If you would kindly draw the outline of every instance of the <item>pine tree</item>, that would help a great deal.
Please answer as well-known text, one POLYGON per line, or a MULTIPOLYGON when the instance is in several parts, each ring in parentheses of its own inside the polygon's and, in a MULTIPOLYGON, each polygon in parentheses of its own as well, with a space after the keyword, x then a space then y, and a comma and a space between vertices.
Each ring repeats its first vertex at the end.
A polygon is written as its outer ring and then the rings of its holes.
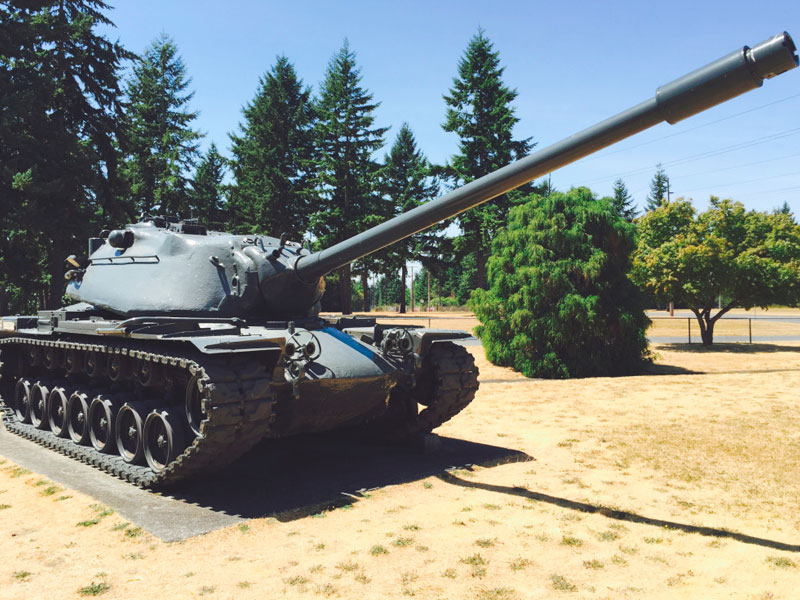
POLYGON ((614 183, 613 192, 612 205, 627 222, 632 222, 636 216, 637 212, 633 198, 630 194, 627 187, 622 179, 617 179, 614 183))
MULTIPOLYGON (((453 156, 444 171, 449 181, 455 186, 468 183, 526 155, 533 146, 528 138, 516 141, 513 137, 513 128, 518 121, 512 103, 518 94, 516 90, 506 87, 501 80, 505 68, 500 66, 499 54, 481 30, 473 37, 458 65, 458 75, 445 99, 448 108, 443 129, 459 136, 459 153, 453 156)), ((531 190, 527 188, 506 194, 462 214, 458 219, 464 238, 460 246, 462 251, 473 255, 476 265, 474 286, 486 288, 486 261, 491 242, 498 230, 504 225, 510 206, 531 190)))
POLYGON ((52 307, 60 305, 64 288, 64 257, 85 252, 86 237, 126 213, 125 207, 116 203, 118 122, 121 95, 117 75, 121 62, 134 56, 97 33, 97 26, 113 25, 102 13, 110 7, 98 0, 23 1, 9 0, 0 4, 0 161, 0 313, 35 310, 37 306, 52 307))
MULTIPOLYGON (((319 158, 317 179, 320 198, 320 210, 312 217, 312 227, 321 246, 328 247, 380 222, 391 214, 391 206, 380 198, 378 182, 379 166, 372 158, 373 153, 383 146, 383 137, 388 128, 374 127, 374 112, 378 105, 372 101, 372 96, 360 85, 362 77, 355 61, 355 56, 346 40, 344 46, 331 58, 316 106, 318 117, 315 133, 319 158)), ((351 267, 347 265, 340 269, 340 307, 343 313, 351 313, 351 267)), ((362 282, 366 279, 367 261, 361 261, 362 282)))
POLYGON ((784 201, 782 205, 772 211, 776 214, 780 214, 787 215, 794 217, 794 214, 788 202, 784 201))
POLYGON ((651 212, 665 203, 668 199, 670 188, 670 182, 668 177, 661 164, 658 164, 656 172, 650 184, 650 193, 647 199, 647 203, 645 208, 645 212, 651 212))
POLYGON ((224 226, 228 210, 227 187, 224 183, 224 179, 227 169, 227 160, 218 151, 213 141, 207 152, 202 158, 195 172, 195 176, 191 183, 190 202, 189 206, 192 217, 199 218, 203 223, 220 228, 224 226))
MULTIPOLYGON (((408 123, 403 123, 391 149, 384 159, 384 165, 381 171, 381 189, 388 202, 393 205, 395 214, 400 214, 436 197, 439 190, 438 181, 430 175, 431 167, 423 153, 418 149, 416 140, 408 123)), ((407 280, 407 261, 421 258, 421 254, 435 257, 438 237, 436 233, 441 230, 441 226, 407 238, 390 246, 378 256, 382 263, 396 272, 399 266, 400 272, 400 280, 404 287, 407 280)), ((400 312, 405 313, 405 297, 400 298, 400 312)))
POLYGON ((405 295, 401 293, 403 289, 396 273, 379 276, 376 283, 376 305, 382 306, 405 303, 405 295))
POLYGON ((316 193, 314 186, 314 113, 309 90, 297 76, 293 66, 285 56, 279 56, 270 71, 261 78, 255 98, 243 110, 244 122, 240 124, 240 135, 231 135, 235 184, 232 190, 232 208, 233 222, 237 229, 250 233, 264 233, 277 236, 288 232, 294 240, 300 240, 307 233, 308 221, 316 193))
POLYGON ((136 209, 144 214, 156 210, 163 214, 181 215, 189 211, 189 174, 193 169, 198 153, 198 140, 203 136, 190 127, 198 113, 189 111, 188 106, 194 94, 187 91, 191 81, 186 74, 186 68, 175 44, 166 34, 162 34, 145 51, 140 61, 134 66, 133 74, 125 89, 129 105, 125 119, 127 142, 125 149, 126 158, 124 169, 136 209))

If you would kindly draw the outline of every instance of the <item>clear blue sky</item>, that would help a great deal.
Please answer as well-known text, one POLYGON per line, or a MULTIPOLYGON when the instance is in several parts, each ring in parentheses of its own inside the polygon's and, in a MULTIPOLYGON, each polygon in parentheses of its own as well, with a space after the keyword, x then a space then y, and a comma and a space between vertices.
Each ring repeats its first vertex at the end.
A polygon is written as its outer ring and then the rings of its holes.
MULTIPOLYGON (((531 137, 541 148, 652 96, 658 86, 746 44, 750 46, 786 29, 800 44, 800 1, 790 0, 752 2, 736 1, 604 2, 461 1, 349 2, 228 0, 118 0, 108 15, 118 27, 107 34, 138 53, 163 31, 171 36, 180 50, 196 93, 192 107, 201 113, 195 126, 206 134, 205 147, 213 140, 226 153, 229 147, 228 133, 237 130, 242 106, 253 98, 259 79, 282 53, 294 63, 301 78, 316 91, 330 58, 346 37, 356 54, 365 86, 379 103, 377 125, 393 127, 387 136, 387 150, 403 120, 409 122, 429 160, 443 163, 457 148, 457 138, 441 129, 446 109, 442 97, 449 89, 459 59, 472 36, 482 27, 501 55, 506 84, 517 89, 517 137, 531 137)), ((663 124, 552 174, 553 185, 560 190, 585 184, 601 195, 610 194, 613 180, 621 176, 640 205, 644 203, 656 164, 661 162, 671 179, 673 195, 691 197, 699 208, 705 208, 710 194, 741 200, 749 209, 770 210, 786 201, 800 216, 800 73, 799 69, 765 82, 762 88, 673 126, 663 124)))

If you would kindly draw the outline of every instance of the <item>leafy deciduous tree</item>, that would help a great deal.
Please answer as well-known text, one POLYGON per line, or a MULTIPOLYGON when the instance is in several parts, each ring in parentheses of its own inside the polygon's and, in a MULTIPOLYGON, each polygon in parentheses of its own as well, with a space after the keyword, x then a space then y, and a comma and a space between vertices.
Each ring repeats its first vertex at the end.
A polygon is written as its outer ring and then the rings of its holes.
POLYGON ((715 324, 722 316, 735 307, 766 307, 771 304, 796 305, 800 300, 800 228, 790 214, 747 211, 741 203, 712 197, 710 209, 698 215, 690 202, 682 199, 667 203, 640 218, 638 223, 639 239, 632 276, 639 285, 660 299, 686 303, 696 316, 704 345, 712 345, 715 324), (720 296, 725 299, 725 306, 713 313, 720 296))
POLYGON ((475 331, 481 339, 489 360, 498 365, 510 366, 528 376, 554 378, 632 374, 641 369, 648 357, 645 331, 649 322, 644 312, 641 293, 627 277, 635 244, 633 225, 626 222, 606 199, 597 200, 587 188, 577 188, 565 193, 553 193, 547 198, 533 196, 526 204, 511 208, 507 228, 497 235, 488 265, 489 290, 474 290, 470 304, 481 324, 475 331))

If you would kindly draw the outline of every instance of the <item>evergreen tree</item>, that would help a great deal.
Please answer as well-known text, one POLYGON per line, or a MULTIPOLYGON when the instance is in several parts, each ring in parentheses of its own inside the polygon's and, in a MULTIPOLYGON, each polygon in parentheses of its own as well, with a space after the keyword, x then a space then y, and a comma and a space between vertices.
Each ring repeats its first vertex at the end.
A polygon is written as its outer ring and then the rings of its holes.
POLYGON ((194 178, 191 184, 190 207, 191 216, 200 219, 203 223, 220 228, 224 226, 228 210, 227 189, 223 182, 227 168, 227 160, 219 154, 216 144, 212 143, 207 152, 202 158, 196 170, 194 178))
POLYGON ((269 72, 261 78, 255 98, 243 110, 244 122, 240 124, 240 135, 231 135, 235 184, 231 198, 233 222, 237 229, 250 233, 264 233, 277 236, 288 232, 294 240, 301 240, 307 231, 309 215, 315 203, 314 175, 314 112, 310 97, 310 91, 297 76, 293 66, 286 57, 280 55, 269 72))
POLYGON ((474 290, 470 304, 481 323, 476 332, 482 341, 488 359, 497 365, 510 366, 528 376, 555 378, 619 375, 637 373, 648 359, 646 332, 649 321, 644 312, 642 294, 627 276, 631 266, 631 255, 635 248, 635 227, 623 219, 606 199, 597 200, 587 188, 575 188, 565 194, 553 193, 547 198, 535 196, 527 203, 511 209, 507 228, 496 237, 489 263, 489 290, 474 290))
MULTIPOLYGON (((407 123, 403 123, 391 149, 384 159, 384 166, 381 172, 381 189, 390 204, 394 206, 395 214, 400 214, 436 197, 439 190, 438 181, 430 175, 431 167, 425 156, 418 148, 413 132, 407 123)), ((413 259, 420 259, 423 253, 429 257, 438 256, 436 252, 438 236, 436 234, 444 226, 438 226, 389 246, 379 257, 382 263, 394 270, 400 269, 400 280, 404 286, 407 279, 407 262, 413 259)), ((405 297, 400 298, 400 313, 406 312, 405 297)))
POLYGON ((658 164, 656 172, 650 184, 650 193, 647 199, 647 203, 645 208, 645 212, 650 212, 663 205, 668 199, 670 189, 669 185, 670 181, 661 164, 658 164))
POLYGON ((189 211, 189 174, 193 169, 198 153, 198 140, 203 136, 190 127, 198 113, 189 111, 188 106, 194 94, 187 91, 191 81, 186 74, 186 68, 175 44, 166 34, 162 34, 145 51, 141 59, 133 68, 133 74, 126 87, 126 93, 129 105, 125 117, 127 143, 124 149, 126 156, 124 169, 136 209, 143 213, 151 213, 155 210, 163 214, 180 215, 189 211))
POLYGON ((402 294, 402 288, 400 280, 395 273, 379 276, 376 285, 376 305, 383 306, 405 303, 405 294, 402 294))
MULTIPOLYGON (((379 166, 372 158, 373 153, 383 147, 383 137, 388 128, 374 127, 374 111, 378 105, 361 85, 361 75, 355 61, 355 56, 346 40, 344 46, 331 58, 316 106, 319 119, 314 129, 319 157, 317 178, 321 209, 312 217, 312 227, 321 246, 328 247, 382 221, 391 214, 391 205, 379 198, 379 166)), ((343 313, 351 313, 351 267, 347 265, 340 269, 340 306, 343 313)), ((362 282, 366 279, 367 261, 362 261, 362 282)))
POLYGON ((98 25, 113 25, 102 13, 110 7, 99 0, 22 1, 9 0, 0 4, 0 223, 0 314, 60 305, 64 287, 64 260, 67 255, 84 253, 87 236, 123 215, 126 208, 116 203, 118 121, 121 94, 116 73, 122 61, 134 56, 95 32, 98 25))
POLYGON ((614 182, 613 191, 612 205, 623 218, 631 223, 637 214, 634 201, 627 187, 622 179, 618 179, 614 182))
POLYGON ((776 214, 780 214, 787 215, 794 217, 794 214, 788 202, 784 201, 782 205, 772 211, 776 214))
POLYGON ((416 306, 427 311, 429 307, 428 302, 429 278, 430 282, 431 299, 433 300, 436 292, 435 280, 431 272, 424 267, 414 274, 414 295, 416 306))
MULTIPOLYGON (((518 140, 513 139, 513 128, 518 121, 512 103, 517 96, 517 91, 504 85, 502 79, 504 68, 500 66, 499 54, 481 30, 473 37, 458 65, 458 74, 448 95, 444 97, 448 108, 443 129, 459 136, 459 151, 444 168, 445 175, 454 186, 468 183, 526 155, 532 147, 529 138, 518 140)), ((510 206, 529 192, 529 188, 511 192, 464 213, 458 218, 464 238, 459 247, 461 252, 473 255, 476 265, 474 286, 486 288, 486 261, 492 239, 505 222, 510 206)))

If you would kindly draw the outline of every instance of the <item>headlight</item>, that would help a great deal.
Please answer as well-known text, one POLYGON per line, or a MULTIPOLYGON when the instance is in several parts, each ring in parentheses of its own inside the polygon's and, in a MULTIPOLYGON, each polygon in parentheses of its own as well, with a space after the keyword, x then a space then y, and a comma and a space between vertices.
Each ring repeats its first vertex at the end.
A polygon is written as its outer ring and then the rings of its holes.
POLYGON ((16 325, 16 321, 12 320, 0 319, 0 330, 8 332, 14 332, 17 330, 16 325))

